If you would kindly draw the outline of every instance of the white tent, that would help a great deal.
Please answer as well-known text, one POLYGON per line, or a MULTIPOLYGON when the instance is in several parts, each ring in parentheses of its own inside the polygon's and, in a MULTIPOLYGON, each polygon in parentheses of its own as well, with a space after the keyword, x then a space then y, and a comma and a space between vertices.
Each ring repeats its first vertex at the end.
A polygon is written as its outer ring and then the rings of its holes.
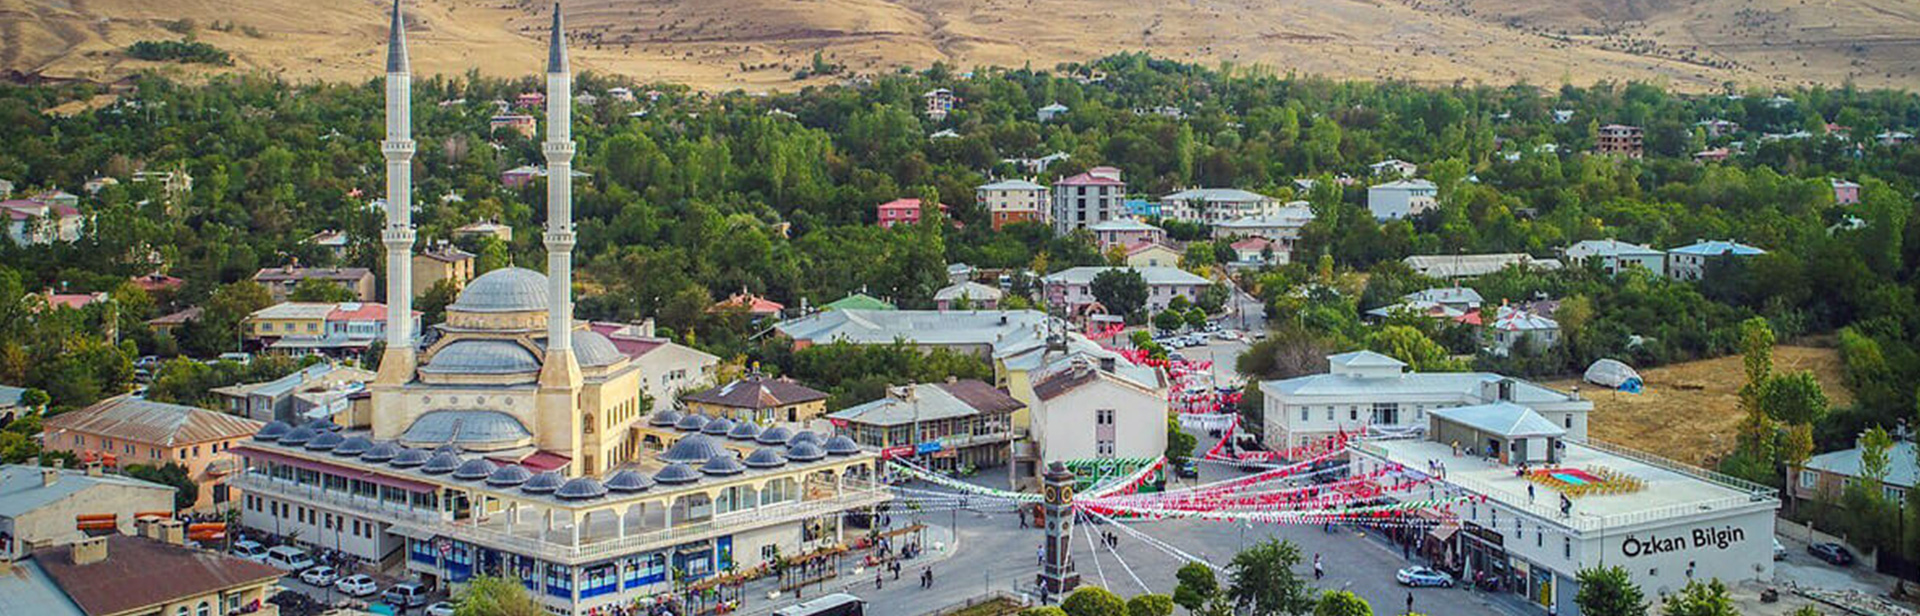
POLYGON ((1631 367, 1619 361, 1612 359, 1601 359, 1594 362, 1584 373, 1584 379, 1589 382, 1624 391, 1633 392, 1639 392, 1643 386, 1643 382, 1639 374, 1631 367))

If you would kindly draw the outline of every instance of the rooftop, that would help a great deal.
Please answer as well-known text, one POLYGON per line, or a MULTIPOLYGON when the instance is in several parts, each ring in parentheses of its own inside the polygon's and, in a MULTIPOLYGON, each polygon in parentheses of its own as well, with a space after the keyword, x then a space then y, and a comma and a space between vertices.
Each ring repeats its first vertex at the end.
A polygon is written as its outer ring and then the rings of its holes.
POLYGON ((915 384, 889 392, 886 397, 829 414, 831 419, 876 426, 892 426, 908 424, 917 421, 930 421, 995 413, 1008 413, 1025 406, 1005 393, 977 379, 943 384, 915 384))
POLYGON ((217 552, 198 550, 138 537, 116 535, 107 538, 107 554, 104 560, 83 565, 74 563, 70 548, 58 547, 35 551, 34 559, 66 594, 90 616, 104 616, 156 605, 175 599, 277 580, 284 573, 273 567, 217 552))
POLYGON ((1008 190, 1039 191, 1046 190, 1046 187, 1040 185, 1030 181, 1018 179, 1008 179, 979 186, 976 190, 1008 190))
POLYGON ((897 310, 894 305, 883 300, 861 293, 850 293, 849 295, 824 305, 822 309, 856 309, 879 310, 897 310))
POLYGON ((905 310, 889 311, 858 310, 831 310, 783 321, 775 325, 776 330, 790 338, 820 344, 844 341, 854 344, 888 344, 901 340, 929 345, 999 344, 1043 326, 1048 318, 1044 313, 1033 310, 983 310, 961 311, 905 310))
POLYGON ((997 288, 971 281, 964 281, 937 290, 934 295, 935 301, 953 301, 963 297, 977 301, 997 301, 1003 298, 1004 292, 997 288))
POLYGON ((1661 251, 1642 245, 1619 241, 1615 239, 1584 240, 1569 246, 1566 252, 1569 256, 1577 257, 1592 256, 1659 256, 1664 255, 1661 251))
POLYGON ((1087 229, 1097 232, 1104 231, 1160 231, 1160 228, 1132 218, 1113 218, 1088 225, 1087 229))
POLYGON ((119 475, 104 474, 90 477, 84 470, 43 467, 9 464, 0 467, 0 517, 16 517, 90 488, 104 485, 163 490, 170 494, 176 488, 119 475), (43 471, 57 472, 58 477, 52 485, 45 485, 43 471))
POLYGON ((1228 229, 1243 228, 1300 227, 1315 219, 1315 215, 1309 206, 1297 205, 1290 205, 1271 213, 1244 217, 1218 222, 1214 226, 1228 229))
POLYGON ((1671 249, 1667 252, 1674 254, 1709 256, 1727 255, 1746 256, 1765 254, 1765 250, 1760 248, 1744 244, 1731 240, 1697 240, 1696 243, 1671 249))
POLYGON ((257 281, 272 282, 292 282, 312 278, 342 281, 357 281, 362 278, 372 276, 371 271, 366 268, 308 268, 287 266, 278 268, 263 268, 256 273, 253 279, 257 281))
POLYGON ((762 409, 822 400, 829 395, 790 380, 773 378, 758 374, 749 374, 726 384, 684 396, 683 400, 693 403, 710 404, 735 408, 762 409))
POLYGON ((1403 299, 1412 302, 1418 302, 1422 301, 1440 303, 1472 303, 1477 304, 1483 302, 1483 298, 1476 290, 1469 287, 1437 287, 1420 291, 1403 296, 1403 299))
POLYGON ((1560 437, 1566 434, 1566 429, 1548 420, 1532 409, 1508 401, 1501 401, 1488 404, 1438 409, 1432 410, 1432 415, 1442 420, 1472 428, 1485 433, 1496 434, 1506 438, 1545 437, 1560 437))
POLYGON ((1069 185, 1125 186, 1124 182, 1114 178, 1098 176, 1088 173, 1083 173, 1060 179, 1055 182, 1056 185, 1069 185))
MULTIPOLYGON (((1920 464, 1916 463, 1916 444, 1911 441, 1896 441, 1888 454, 1888 473, 1884 481, 1890 484, 1911 488, 1920 485, 1920 464)), ((1813 456, 1805 463, 1805 467, 1852 477, 1861 477, 1862 448, 1855 447, 1849 449, 1830 452, 1813 456)))
POLYGON ((1436 189, 1436 185, 1430 181, 1422 179, 1403 179, 1371 186, 1370 189, 1391 189, 1430 190, 1436 189))
POLYGON ((250 319, 296 320, 324 320, 335 310, 335 304, 324 302, 283 302, 256 311, 249 316, 250 319))
POLYGON ((43 420, 47 432, 65 430, 109 437, 114 439, 165 446, 183 445, 243 437, 256 433, 263 423, 199 408, 128 397, 116 397, 99 402, 87 408, 58 415, 43 420))
POLYGON ((1272 197, 1236 188, 1191 188, 1163 196, 1161 201, 1240 202, 1251 202, 1272 201, 1272 197))
POLYGON ((1098 275, 1107 271, 1120 270, 1130 270, 1137 271, 1148 285, 1209 285, 1212 281, 1178 268, 1163 266, 1133 267, 1099 266, 1083 266, 1068 269, 1046 276, 1043 281, 1050 284, 1062 284, 1083 285, 1090 284, 1098 275))
POLYGON ((1488 254, 1444 255, 1419 255, 1406 257, 1403 262, 1416 271, 1426 276, 1447 278, 1479 276, 1499 271, 1513 265, 1521 265, 1549 270, 1560 269, 1561 263, 1554 259, 1536 259, 1524 253, 1494 253, 1488 254))

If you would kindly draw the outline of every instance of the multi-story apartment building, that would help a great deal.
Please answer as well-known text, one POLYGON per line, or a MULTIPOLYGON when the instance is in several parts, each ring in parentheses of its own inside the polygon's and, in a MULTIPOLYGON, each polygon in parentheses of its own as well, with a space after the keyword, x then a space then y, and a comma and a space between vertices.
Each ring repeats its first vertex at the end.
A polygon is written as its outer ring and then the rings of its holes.
POLYGON ((1056 233, 1063 234, 1101 222, 1126 215, 1125 196, 1126 187, 1120 176, 1119 170, 1109 167, 1097 167, 1087 172, 1057 180, 1052 187, 1051 217, 1056 233))
POLYGON ((1045 222, 1050 201, 1048 188, 1026 180, 1011 179, 983 185, 976 189, 976 201, 989 214, 992 228, 998 230, 1013 222, 1026 221, 1045 222))

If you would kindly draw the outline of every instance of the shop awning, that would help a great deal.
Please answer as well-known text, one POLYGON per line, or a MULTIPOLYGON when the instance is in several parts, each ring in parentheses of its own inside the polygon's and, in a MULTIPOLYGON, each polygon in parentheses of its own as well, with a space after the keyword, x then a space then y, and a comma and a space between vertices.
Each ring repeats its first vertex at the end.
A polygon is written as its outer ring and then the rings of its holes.
POLYGON ((1449 520, 1441 523, 1435 526, 1429 530, 1429 535, 1439 541, 1446 542, 1456 533, 1460 530, 1460 526, 1457 522, 1449 520))

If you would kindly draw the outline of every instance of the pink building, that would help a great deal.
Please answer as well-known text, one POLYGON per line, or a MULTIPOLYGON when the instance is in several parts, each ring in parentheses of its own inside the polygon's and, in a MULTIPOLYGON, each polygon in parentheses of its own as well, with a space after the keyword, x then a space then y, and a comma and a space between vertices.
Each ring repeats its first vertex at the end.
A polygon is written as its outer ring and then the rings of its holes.
POLYGON ((1164 230, 1133 218, 1114 218, 1089 225, 1086 228, 1093 233, 1099 248, 1103 251, 1115 246, 1129 247, 1141 244, 1165 244, 1167 235, 1164 230))
MULTIPOLYGON (((877 205, 878 225, 882 228, 890 228, 898 224, 913 224, 921 221, 921 200, 916 198, 903 198, 877 205)), ((943 203, 937 206, 943 214, 949 213, 950 207, 943 203)))
POLYGON ((1095 167, 1087 172, 1058 180, 1054 183, 1051 193, 1052 203, 1051 216, 1057 234, 1063 234, 1104 221, 1124 216, 1128 211, 1125 207, 1126 187, 1118 169, 1110 167, 1095 167))
POLYGON ((1837 179, 1829 179, 1834 192, 1836 205, 1848 205, 1860 203, 1860 185, 1849 181, 1837 179))

